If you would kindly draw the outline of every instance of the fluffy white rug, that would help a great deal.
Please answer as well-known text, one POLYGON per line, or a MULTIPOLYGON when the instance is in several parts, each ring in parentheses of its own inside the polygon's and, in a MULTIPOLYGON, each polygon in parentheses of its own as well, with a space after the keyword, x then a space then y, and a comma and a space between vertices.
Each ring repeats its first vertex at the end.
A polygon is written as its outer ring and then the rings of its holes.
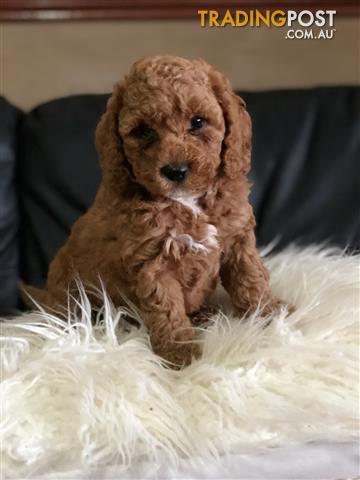
POLYGON ((167 370, 151 351, 146 330, 130 325, 125 319, 126 309, 114 309, 105 297, 103 311, 94 327, 91 322, 90 306, 86 298, 82 298, 82 314, 72 323, 38 311, 1 322, 1 408, 1 463, 6 476, 19 477, 36 472, 48 465, 57 470, 116 464, 124 470, 141 459, 155 464, 161 461, 175 465, 184 458, 212 458, 225 454, 242 453, 318 440, 347 441, 354 439, 358 432, 358 384, 359 258, 324 249, 309 248, 302 250, 290 249, 265 260, 272 274, 272 285, 275 292, 298 307, 289 317, 284 311, 272 318, 270 325, 265 328, 259 313, 246 319, 233 318, 229 312, 212 317, 208 328, 199 331, 199 340, 203 345, 203 356, 183 371, 167 370))

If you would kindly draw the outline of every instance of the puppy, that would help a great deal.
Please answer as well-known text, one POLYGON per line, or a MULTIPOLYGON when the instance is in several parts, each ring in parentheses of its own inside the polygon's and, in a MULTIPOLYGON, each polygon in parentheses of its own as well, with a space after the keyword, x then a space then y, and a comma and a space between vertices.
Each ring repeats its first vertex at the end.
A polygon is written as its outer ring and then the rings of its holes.
POLYGON ((246 177, 250 166, 251 140, 251 122, 243 100, 233 93, 229 82, 224 76, 202 60, 191 61, 173 56, 156 56, 137 61, 123 82, 116 84, 96 131, 96 144, 102 167, 102 181, 93 205, 74 225, 69 238, 50 265, 46 290, 26 288, 32 297, 51 309, 67 304, 67 292, 73 290, 76 275, 86 284, 98 286, 101 280, 115 305, 121 305, 125 296, 137 305, 147 326, 154 351, 177 366, 189 364, 193 355, 198 354, 198 346, 193 342, 194 334, 191 319, 200 310, 220 279, 240 314, 254 310, 260 305, 266 315, 279 307, 282 303, 269 289, 269 275, 258 256, 254 232, 255 222, 253 213, 248 201, 249 185, 246 177))

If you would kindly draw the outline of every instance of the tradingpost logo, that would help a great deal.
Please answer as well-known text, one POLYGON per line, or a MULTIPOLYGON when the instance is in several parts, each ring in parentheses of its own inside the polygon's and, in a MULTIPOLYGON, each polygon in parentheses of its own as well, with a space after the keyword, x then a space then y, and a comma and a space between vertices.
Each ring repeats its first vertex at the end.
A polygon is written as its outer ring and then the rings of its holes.
POLYGON ((300 40, 311 40, 332 39, 335 34, 334 21, 337 10, 318 10, 314 12, 307 10, 296 11, 294 10, 267 10, 261 11, 257 9, 247 10, 236 10, 232 11, 228 9, 222 14, 216 10, 198 10, 201 27, 216 27, 220 28, 229 27, 250 27, 257 28, 261 27, 272 28, 285 28, 285 38, 291 40, 295 39, 300 40))

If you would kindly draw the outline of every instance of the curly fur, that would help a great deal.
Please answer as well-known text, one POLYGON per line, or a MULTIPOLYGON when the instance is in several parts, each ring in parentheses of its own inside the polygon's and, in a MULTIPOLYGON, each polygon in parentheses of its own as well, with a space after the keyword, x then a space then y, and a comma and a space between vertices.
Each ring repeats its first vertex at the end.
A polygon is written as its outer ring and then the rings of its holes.
POLYGON ((135 64, 123 82, 116 85, 96 131, 96 143, 103 171, 102 182, 93 205, 73 226, 70 237, 50 265, 46 290, 41 292, 28 287, 29 294, 50 308, 66 304, 67 290, 72 290, 75 273, 87 284, 98 285, 100 277, 115 305, 122 305, 124 295, 139 307, 149 331, 154 351, 177 365, 188 364, 199 348, 191 341, 194 335, 191 318, 199 312, 220 278, 239 312, 254 311, 260 303, 266 314, 278 308, 281 302, 272 293, 268 284, 269 276, 257 253, 254 231, 255 221, 248 199, 249 185, 246 176, 250 167, 251 123, 244 101, 233 93, 229 81, 221 74, 202 60, 191 61, 171 56, 156 56, 141 60, 135 64), (168 164, 183 162, 190 166, 190 173, 183 183, 175 184, 161 175, 160 169, 168 164), (205 120, 204 126, 195 132, 189 128, 192 116, 202 116, 205 120), (150 127, 151 139, 135 134, 143 125, 150 127))

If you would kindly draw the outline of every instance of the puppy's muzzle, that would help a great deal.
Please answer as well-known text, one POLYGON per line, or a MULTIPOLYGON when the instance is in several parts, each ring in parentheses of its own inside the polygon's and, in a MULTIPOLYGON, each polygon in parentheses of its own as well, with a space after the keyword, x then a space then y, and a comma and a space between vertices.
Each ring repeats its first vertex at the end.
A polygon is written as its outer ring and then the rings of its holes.
POLYGON ((185 180, 186 177, 188 173, 189 169, 188 165, 183 163, 181 164, 170 164, 165 166, 160 169, 161 174, 169 180, 175 182, 179 183, 185 180))

